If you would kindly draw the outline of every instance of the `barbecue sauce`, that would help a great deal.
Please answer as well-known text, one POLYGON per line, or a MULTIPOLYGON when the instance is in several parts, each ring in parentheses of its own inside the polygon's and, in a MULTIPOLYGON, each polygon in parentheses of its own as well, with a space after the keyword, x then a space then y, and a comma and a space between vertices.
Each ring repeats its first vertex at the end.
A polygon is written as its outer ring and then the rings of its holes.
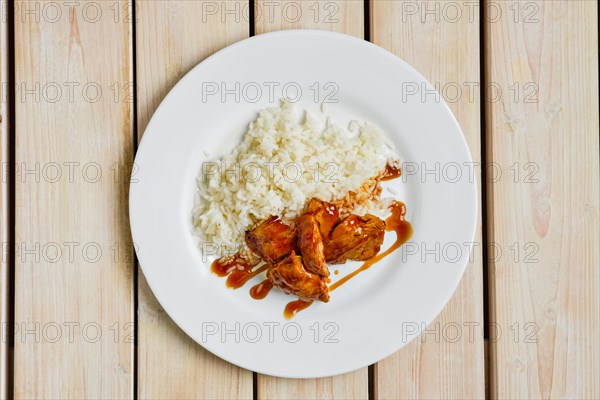
POLYGON ((402 173, 401 174, 401 169, 399 166, 388 164, 386 164, 386 167, 382 176, 381 175, 381 180, 383 181, 387 181, 400 177, 402 173))
POLYGON ((284 317, 288 320, 295 316, 298 312, 303 310, 310 306, 313 302, 311 301, 306 300, 298 299, 287 304, 284 310, 284 317))
POLYGON ((236 255, 237 256, 217 259, 211 265, 211 271, 221 277, 227 277, 226 286, 232 289, 237 289, 243 286, 251 279, 267 269, 268 265, 266 264, 258 268, 254 269, 258 264, 250 264, 242 258, 236 255))
POLYGON ((273 287, 273 284, 267 279, 265 279, 265 280, 252 287, 250 290, 250 293, 251 297, 257 300, 260 300, 265 298, 273 287))
POLYGON ((406 208, 404 204, 400 202, 394 201, 390 206, 391 216, 386 219, 386 231, 395 231, 397 236, 395 243, 387 250, 378 254, 370 259, 364 262, 362 266, 328 287, 330 292, 336 289, 355 276, 368 269, 373 265, 397 249, 409 239, 412 235, 412 227, 410 223, 405 220, 406 208))

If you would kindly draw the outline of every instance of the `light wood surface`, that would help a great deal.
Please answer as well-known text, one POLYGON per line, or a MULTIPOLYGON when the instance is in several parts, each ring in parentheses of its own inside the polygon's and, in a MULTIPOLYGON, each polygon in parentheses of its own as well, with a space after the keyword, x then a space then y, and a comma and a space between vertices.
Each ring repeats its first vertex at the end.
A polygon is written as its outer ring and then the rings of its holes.
MULTIPOLYGON (((600 321, 599 228, 598 11, 596 1, 530 1, 526 18, 516 18, 508 4, 499 3, 503 14, 510 17, 491 20, 486 23, 486 76, 504 97, 486 104, 487 150, 489 160, 502 168, 503 176, 488 185, 489 240, 497 243, 504 251, 490 263, 490 322, 501 328, 501 335, 490 343, 491 398, 568 398, 585 399, 600 398, 600 321)), ((488 99, 498 99, 495 95, 487 94, 488 99)))
MULTIPOLYGON (((352 35, 360 38, 364 38, 364 9, 362 1, 314 1, 304 2, 282 1, 277 8, 273 7, 270 13, 267 4, 272 2, 257 0, 256 5, 256 33, 258 34, 285 29, 296 29, 300 28, 323 29, 352 35), (296 15, 292 12, 297 4, 299 11, 296 15)), ((368 399, 368 368, 363 368, 353 372, 329 378, 296 380, 279 378, 258 374, 257 381, 257 399, 368 399)))
MULTIPOLYGON (((9 233, 11 222, 9 218, 9 174, 8 170, 9 164, 9 134, 8 93, 2 88, 2 98, 0 98, 0 162, 1 166, 0 195, 0 241, 2 245, 0 265, 0 327, 8 326, 9 320, 9 308, 12 307, 9 297, 10 283, 10 263, 7 245, 9 241, 9 233)), ((9 372, 9 354, 10 348, 8 335, 4 334, 2 330, 0 340, 0 399, 8 398, 9 372)), ((0 83, 3 88, 8 86, 8 23, 7 19, 1 19, 0 24, 0 83)))
POLYGON ((598 2, 593 0, 446 2, 441 1, 369 0, 367 14, 363 0, 256 1, 252 22, 249 1, 137 0, 135 14, 130 1, 16 2, 12 16, 4 3, 0 20, 0 80, 3 84, 0 105, 0 162, 7 162, 10 154, 9 126, 15 126, 15 192, 10 194, 9 171, 4 167, 0 188, 0 235, 3 242, 16 241, 15 273, 10 277, 9 257, 3 254, 0 273, 0 318, 3 325, 0 347, 0 398, 9 398, 11 385, 16 399, 44 398, 237 399, 451 399, 600 398, 600 290, 598 2), (210 354, 181 331, 159 305, 134 261, 129 230, 127 195, 135 147, 158 104, 184 74, 210 54, 251 34, 298 28, 326 29, 363 38, 367 25, 370 41, 400 56, 439 88, 464 131, 474 161, 486 161, 480 221, 487 223, 478 230, 472 260, 453 298, 424 335, 373 367, 330 378, 299 380, 269 377, 241 369, 210 354), (15 307, 14 359, 4 324, 15 307), (16 83, 14 116, 7 100, 12 68, 16 83), (9 58, 11 17, 14 22, 14 61, 9 58), (7 293, 14 279, 15 303, 7 293), (487 321, 489 337, 482 336, 487 321), (481 7, 486 18, 479 21, 481 7), (15 238, 8 237, 14 225, 15 238))
MULTIPOLYGON (((242 11, 249 3, 240 1, 227 5, 235 13, 227 16, 224 3, 195 1, 150 1, 138 2, 136 39, 138 95, 140 100, 137 112, 138 118, 138 139, 142 135, 149 120, 160 102, 176 82, 194 66, 212 53, 232 43, 247 37, 249 32, 249 22, 243 18, 242 11), (226 22, 222 22, 223 15, 226 22)), ((250 371, 239 368, 216 357, 201 347, 178 328, 161 307, 151 291, 140 269, 139 275, 138 340, 138 396, 143 399, 253 399, 253 375, 250 371)))
MULTIPOLYGON (((376 365, 375 372, 375 397, 383 399, 428 398, 481 399, 485 394, 483 326, 483 294, 481 245, 481 213, 479 213, 479 225, 472 259, 456 292, 443 311, 429 327, 429 333, 415 340, 396 353, 376 365)), ((457 118, 468 142, 473 161, 480 162, 479 39, 479 25, 478 16, 451 21, 446 19, 441 7, 436 19, 435 13, 423 19, 423 10, 435 10, 436 5, 440 8, 440 2, 378 1, 371 1, 371 36, 372 42, 396 54, 414 67, 428 79, 446 98, 452 111, 457 118)), ((460 13, 464 15, 469 12, 464 4, 456 3, 459 7, 460 13)))
POLYGON ((125 7, 125 2, 97 2, 91 7, 99 7, 103 17, 83 13, 84 2, 57 18, 57 14, 40 14, 48 3, 32 2, 31 7, 39 7, 39 18, 20 7, 15 16, 15 80, 20 84, 19 98, 16 102, 16 160, 21 172, 16 174, 16 240, 18 247, 15 277, 15 319, 19 329, 15 337, 14 398, 132 398, 134 377, 132 328, 133 316, 133 254, 123 252, 131 244, 127 206, 127 182, 121 177, 115 180, 111 166, 131 166, 133 157, 132 103, 123 100, 115 101, 110 86, 132 82, 132 24, 123 21, 115 22, 110 7, 125 7), (115 262, 114 258, 113 245, 122 250, 115 262))
POLYGON ((364 38, 364 4, 362 0, 334 0, 295 1, 285 0, 281 1, 255 0, 255 30, 257 34, 287 29, 319 29, 348 34, 360 38, 364 38))

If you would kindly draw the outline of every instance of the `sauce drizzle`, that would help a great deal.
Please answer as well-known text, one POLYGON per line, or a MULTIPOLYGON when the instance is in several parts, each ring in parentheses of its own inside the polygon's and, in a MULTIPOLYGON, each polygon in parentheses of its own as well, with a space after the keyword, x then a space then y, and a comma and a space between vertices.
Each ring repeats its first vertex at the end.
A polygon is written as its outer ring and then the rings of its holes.
POLYGON ((257 300, 264 299, 268 294, 273 287, 273 284, 267 279, 265 279, 265 280, 252 287, 250 290, 250 293, 251 297, 257 300))
POLYGON ((383 174, 381 177, 382 182, 383 181, 387 181, 400 177, 402 174, 401 169, 399 166, 387 164, 383 174))
POLYGON ((395 231, 397 236, 395 243, 390 248, 383 252, 378 254, 370 259, 364 262, 362 266, 333 284, 329 286, 329 291, 331 292, 345 283, 358 274, 368 269, 373 265, 397 249, 409 239, 412 235, 412 226, 404 217, 406 213, 406 208, 404 204, 395 200, 389 207, 391 211, 392 215, 386 219, 386 231, 395 231))
POLYGON ((234 256, 224 257, 215 260, 211 265, 211 272, 220 277, 224 277, 228 275, 235 270, 244 270, 253 268, 254 265, 249 265, 244 259, 237 255, 234 256))
POLYGON ((264 265, 254 270, 236 270, 231 273, 228 277, 226 281, 226 286, 232 289, 237 289, 243 286, 251 279, 261 273, 267 270, 269 264, 264 264, 264 265))
POLYGON ((228 288, 237 289, 243 286, 251 279, 267 269, 269 265, 265 264, 258 268, 254 269, 258 264, 250 264, 240 257, 236 256, 234 257, 228 257, 215 260, 211 265, 211 271, 218 276, 223 277, 227 276, 226 285, 228 288))
POLYGON ((311 305, 314 302, 300 299, 298 299, 287 304, 284 311, 284 315, 285 319, 289 320, 294 316, 300 311, 305 309, 311 305))

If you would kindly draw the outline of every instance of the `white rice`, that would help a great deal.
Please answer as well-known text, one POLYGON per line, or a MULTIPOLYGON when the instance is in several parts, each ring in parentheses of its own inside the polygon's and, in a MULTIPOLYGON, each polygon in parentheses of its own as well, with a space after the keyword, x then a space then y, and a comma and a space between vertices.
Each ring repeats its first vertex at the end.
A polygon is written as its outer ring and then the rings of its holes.
MULTIPOLYGON (((204 163, 197 180, 198 190, 193 216, 194 229, 203 247, 207 243, 226 248, 243 247, 245 231, 273 214, 291 219, 302 212, 307 202, 313 197, 328 201, 343 198, 349 190, 357 190, 367 180, 376 176, 384 169, 387 162, 394 159, 393 148, 379 129, 372 125, 352 121, 349 131, 333 123, 329 118, 323 127, 307 112, 302 119, 295 116, 293 104, 283 103, 281 107, 274 107, 260 111, 259 116, 250 125, 240 144, 229 154, 211 162, 204 163)), ((371 212, 370 207, 361 206, 361 213, 371 212)), ((373 202, 372 209, 378 209, 377 205, 373 202)))

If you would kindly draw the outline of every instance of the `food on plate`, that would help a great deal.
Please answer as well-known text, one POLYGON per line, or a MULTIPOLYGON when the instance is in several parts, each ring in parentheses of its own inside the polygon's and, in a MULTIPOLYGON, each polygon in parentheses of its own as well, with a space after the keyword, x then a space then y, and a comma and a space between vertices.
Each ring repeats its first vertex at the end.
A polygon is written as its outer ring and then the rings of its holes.
POLYGON ((284 224, 275 215, 246 233, 246 241, 252 251, 268 264, 266 276, 270 287, 275 287, 286 293, 296 295, 305 300, 319 300, 325 302, 329 301, 327 282, 330 273, 326 262, 342 264, 349 260, 364 261, 372 258, 379 252, 384 237, 386 225, 384 221, 375 216, 368 214, 363 217, 352 214, 339 221, 337 208, 333 205, 314 198, 309 201, 308 210, 293 221, 294 228, 284 224), (322 225, 316 220, 315 213, 323 210, 329 210, 321 217, 322 225), (289 238, 297 239, 297 243, 293 243, 289 238), (248 240, 249 236, 260 239, 248 240))
POLYGON ((409 239, 413 229, 405 219, 406 207, 395 199, 383 198, 381 182, 401 177, 401 169, 391 146, 377 128, 369 124, 352 122, 347 130, 328 121, 324 126, 308 114, 298 119, 291 104, 284 103, 280 106, 261 111, 233 152, 218 159, 204 164, 198 180, 198 193, 193 213, 195 232, 201 243, 211 243, 215 247, 234 250, 223 254, 212 263, 211 270, 219 276, 227 276, 227 286, 235 290, 259 275, 265 278, 250 289, 253 299, 264 299, 272 289, 299 297, 287 305, 283 314, 289 318, 316 301, 329 303, 330 293, 395 250, 409 239), (332 283, 329 265, 344 264, 349 261, 362 261, 362 266, 332 283), (382 252, 386 231, 395 231, 396 241, 382 252), (289 173, 291 165, 296 172, 291 179, 289 173))
POLYGON ((326 262, 323 239, 318 222, 312 212, 307 212, 296 219, 296 228, 298 236, 298 247, 303 257, 303 262, 307 270, 312 273, 324 277, 329 277, 329 271, 326 262))
POLYGON ((309 114, 297 115, 292 104, 284 103, 279 107, 272 107, 260 111, 257 117, 249 126, 241 141, 232 152, 217 159, 206 158, 198 175, 196 199, 192 215, 194 233, 200 243, 215 243, 222 247, 234 247, 243 242, 245 231, 272 216, 280 216, 285 223, 287 219, 293 219, 303 212, 308 201, 312 198, 326 200, 344 200, 335 205, 341 210, 345 206, 355 206, 354 212, 359 214, 370 212, 375 208, 383 209, 374 198, 376 183, 373 178, 385 170, 388 161, 395 161, 393 146, 376 126, 364 123, 354 123, 351 130, 343 128, 328 119, 324 122, 309 114), (369 187, 361 188, 368 181, 369 187))
POLYGON ((319 225, 320 232, 323 239, 327 240, 330 232, 339 219, 339 212, 336 206, 327 202, 314 198, 312 198, 308 204, 307 211, 313 213, 317 222, 319 225))
POLYGON ((249 249, 266 262, 272 263, 276 262, 289 255, 295 249, 297 238, 297 231, 292 227, 284 223, 276 216, 272 216, 251 230, 245 232, 245 241, 249 249))
POLYGON ((411 237, 412 233, 412 225, 405 219, 406 209, 404 204, 394 200, 389 206, 389 210, 392 214, 386 218, 385 222, 386 226, 385 227, 386 231, 393 231, 396 235, 396 239, 394 243, 384 251, 379 253, 364 261, 360 267, 329 286, 329 290, 332 291, 336 289, 360 273, 368 269, 372 266, 397 249, 411 237))
POLYGON ((270 267, 267 272, 267 278, 272 284, 286 293, 296 295, 304 299, 319 300, 325 302, 329 302, 329 297, 327 285, 322 278, 309 272, 304 268, 302 257, 297 255, 293 250, 292 253, 282 260, 270 267))
POLYGON ((385 222, 379 218, 369 214, 364 216, 350 215, 340 222, 331 232, 329 236, 328 244, 325 249, 325 254, 327 262, 334 264, 342 264, 349 260, 353 260, 362 261, 370 259, 378 253, 384 240, 385 228, 385 222))

